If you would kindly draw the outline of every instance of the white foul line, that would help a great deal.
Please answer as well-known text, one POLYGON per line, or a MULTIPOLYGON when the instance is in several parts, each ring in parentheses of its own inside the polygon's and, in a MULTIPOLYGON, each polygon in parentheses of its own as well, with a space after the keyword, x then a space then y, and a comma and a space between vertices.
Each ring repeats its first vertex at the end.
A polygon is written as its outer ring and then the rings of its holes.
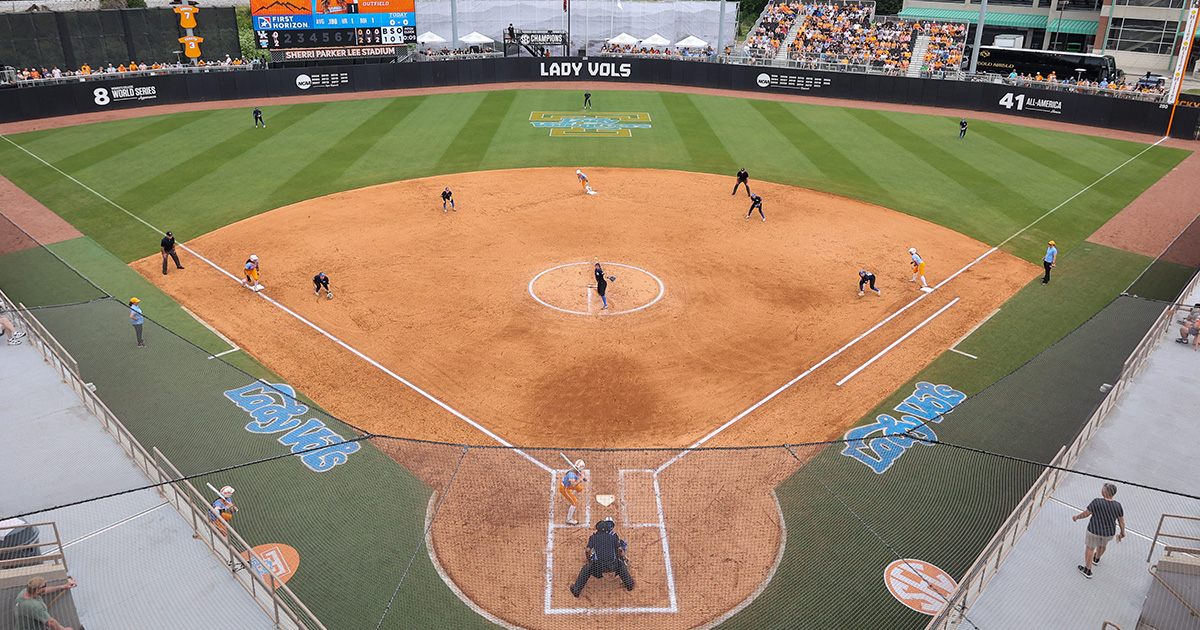
POLYGON ((948 349, 953 352, 954 352, 972 359, 978 359, 978 357, 974 355, 958 350, 952 347, 948 349))
MULTIPOLYGON (((550 468, 484 427, 369 357, 290 309, 260 292, 255 292, 258 296, 267 301, 394 379, 400 382, 443 409, 506 447, 511 449, 547 472, 552 472, 550 468)), ((64 176, 157 233, 164 234, 162 230, 147 222, 70 175, 2 135, 0 136, 6 141, 55 171, 64 176)), ((181 243, 180 247, 213 268, 241 284, 241 279, 181 243)))
POLYGON ((967 333, 954 343, 950 349, 953 350, 960 344, 973 334, 977 330, 999 312, 1002 309, 998 308, 990 314, 983 320, 970 329, 967 333))
POLYGON ((960 300, 962 298, 956 298, 950 302, 892 343, 878 353, 873 357, 836 383, 839 387, 876 361, 884 355, 941 314, 960 300))

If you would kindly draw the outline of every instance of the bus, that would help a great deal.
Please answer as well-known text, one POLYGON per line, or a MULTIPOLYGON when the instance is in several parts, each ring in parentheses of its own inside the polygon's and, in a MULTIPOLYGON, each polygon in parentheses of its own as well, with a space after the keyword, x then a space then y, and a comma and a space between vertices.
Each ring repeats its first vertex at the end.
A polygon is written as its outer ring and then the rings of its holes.
MULTIPOLYGON (((1059 80, 1079 78, 1091 81, 1104 80, 1120 82, 1124 77, 1124 73, 1116 67, 1114 58, 1110 55, 1063 52, 1018 48, 1008 48, 992 46, 981 46, 977 63, 977 71, 1007 76, 1014 71, 1018 74, 1034 76, 1040 73, 1045 78, 1053 71, 1059 80)), ((968 66, 971 50, 968 45, 963 64, 968 66)))

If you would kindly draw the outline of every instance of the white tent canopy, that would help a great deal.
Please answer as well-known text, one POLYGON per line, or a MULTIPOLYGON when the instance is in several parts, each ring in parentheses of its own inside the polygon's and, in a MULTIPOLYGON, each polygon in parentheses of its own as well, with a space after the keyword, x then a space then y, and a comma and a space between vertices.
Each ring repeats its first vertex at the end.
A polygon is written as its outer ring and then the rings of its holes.
POLYGON ((694 36, 688 36, 687 38, 675 43, 675 47, 688 48, 699 48, 707 46, 708 43, 694 36))
POLYGON ((427 31, 417 37, 417 42, 421 44, 433 44, 446 42, 446 40, 440 36, 430 31, 427 31))
POLYGON ((616 36, 607 40, 607 43, 621 45, 634 45, 639 43, 639 39, 623 32, 616 36))
POLYGON ((670 45, 670 40, 667 39, 656 33, 651 36, 641 41, 641 44, 647 46, 665 46, 670 45))
POLYGON ((479 33, 480 32, 472 31, 471 33, 459 38, 459 41, 471 45, 476 45, 494 43, 495 40, 479 33))

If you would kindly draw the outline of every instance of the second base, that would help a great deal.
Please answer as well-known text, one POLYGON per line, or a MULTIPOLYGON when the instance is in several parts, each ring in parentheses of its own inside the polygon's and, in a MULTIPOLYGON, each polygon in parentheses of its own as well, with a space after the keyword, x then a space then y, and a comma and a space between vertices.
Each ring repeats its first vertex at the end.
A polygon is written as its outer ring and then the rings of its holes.
POLYGON ((259 291, 263 290, 264 286, 260 284, 256 284, 253 288, 254 291, 259 291))

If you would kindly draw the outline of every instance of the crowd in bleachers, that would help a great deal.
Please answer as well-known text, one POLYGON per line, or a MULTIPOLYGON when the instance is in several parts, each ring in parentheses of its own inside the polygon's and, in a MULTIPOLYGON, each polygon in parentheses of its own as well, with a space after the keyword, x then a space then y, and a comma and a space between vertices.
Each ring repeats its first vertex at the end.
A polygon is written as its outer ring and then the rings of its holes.
POLYGON ((227 55, 225 59, 208 61, 198 60, 194 67, 190 62, 157 62, 149 63, 132 61, 127 64, 100 63, 95 66, 85 63, 80 68, 63 70, 56 66, 49 68, 26 67, 16 71, 15 80, 19 82, 51 80, 65 78, 110 78, 114 75, 120 75, 124 73, 166 71, 188 69, 195 67, 243 67, 250 68, 259 66, 259 59, 250 60, 243 57, 235 59, 227 55))
MULTIPOLYGON (((656 56, 682 58, 711 57, 715 56, 716 52, 713 47, 709 46, 702 48, 683 48, 651 47, 636 45, 605 44, 601 49, 601 54, 614 55, 645 56, 652 57, 656 56)), ((726 54, 730 53, 727 47, 726 54)))
MULTIPOLYGON (((458 48, 452 49, 448 47, 444 47, 440 50, 431 48, 420 52, 418 58, 425 60, 475 59, 502 56, 501 53, 490 46, 472 46, 465 48, 458 48)), ((548 49, 544 49, 541 51, 544 56, 549 57, 550 53, 548 49)))
POLYGON ((771 0, 764 10, 758 25, 748 35, 745 41, 744 49, 747 56, 758 58, 773 58, 783 44, 788 33, 796 20, 799 10, 803 6, 801 2, 780 2, 776 0, 771 0))
POLYGON ((1032 75, 1024 74, 1019 74, 1014 71, 1008 75, 1007 82, 1013 85, 1032 87, 1043 89, 1059 90, 1083 93, 1106 93, 1117 95, 1124 93, 1157 96, 1167 92, 1165 85, 1155 85, 1151 86, 1107 80, 1078 80, 1072 76, 1061 79, 1053 71, 1044 77, 1040 72, 1032 75))
POLYGON ((968 25, 964 23, 954 23, 922 22, 917 25, 917 34, 930 36, 922 64, 922 70, 933 72, 955 71, 961 68, 968 25))
POLYGON ((865 65, 901 73, 910 61, 914 22, 874 22, 872 6, 855 4, 841 5, 804 5, 805 15, 796 38, 789 46, 789 57, 797 61, 865 65))

